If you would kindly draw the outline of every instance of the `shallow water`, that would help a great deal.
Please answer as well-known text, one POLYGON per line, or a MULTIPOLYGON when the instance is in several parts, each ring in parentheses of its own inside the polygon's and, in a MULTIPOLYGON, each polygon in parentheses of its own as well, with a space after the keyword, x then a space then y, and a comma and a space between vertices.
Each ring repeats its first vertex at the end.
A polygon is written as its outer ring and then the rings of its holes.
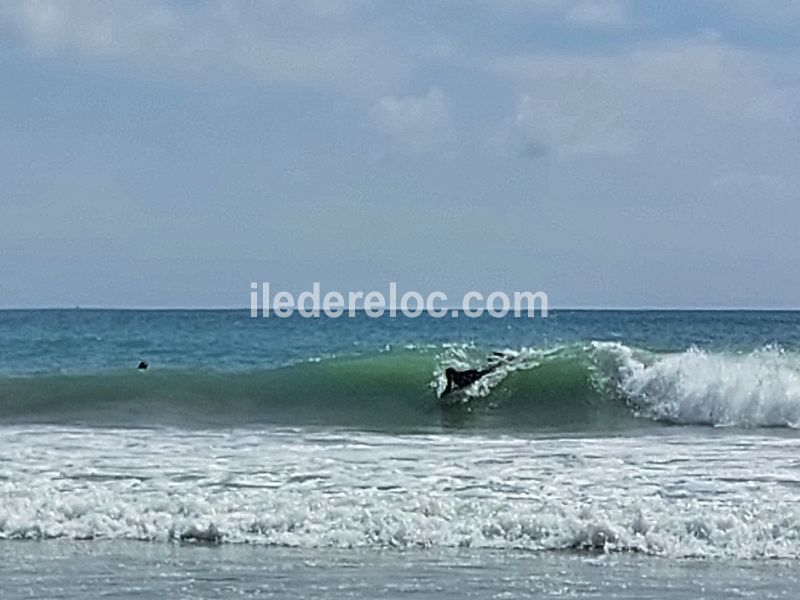
POLYGON ((604 555, 557 553, 532 553, 516 551, 422 550, 377 553, 360 550, 314 550, 243 546, 213 546, 51 541, 12 544, 0 542, 4 558, 1 570, 5 598, 12 600, 36 598, 62 598, 111 597, 123 599, 150 598, 323 598, 332 599, 391 598, 543 598, 664 599, 795 598, 800 582, 793 562, 778 561, 761 563, 651 560, 635 555, 604 555))

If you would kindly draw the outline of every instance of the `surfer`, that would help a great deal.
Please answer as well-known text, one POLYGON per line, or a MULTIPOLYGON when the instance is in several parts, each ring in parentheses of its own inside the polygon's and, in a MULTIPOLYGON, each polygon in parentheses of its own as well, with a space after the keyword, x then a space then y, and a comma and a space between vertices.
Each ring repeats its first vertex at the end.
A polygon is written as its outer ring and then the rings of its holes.
POLYGON ((137 368, 140 370, 146 370, 148 367, 149 366, 147 362, 145 361, 140 361, 137 368))
POLYGON ((471 385, 492 372, 502 365, 507 363, 513 357, 508 354, 495 351, 489 362, 496 361, 484 369, 469 369, 461 371, 449 366, 445 371, 445 376, 448 384, 439 396, 440 399, 452 392, 462 389, 471 385))

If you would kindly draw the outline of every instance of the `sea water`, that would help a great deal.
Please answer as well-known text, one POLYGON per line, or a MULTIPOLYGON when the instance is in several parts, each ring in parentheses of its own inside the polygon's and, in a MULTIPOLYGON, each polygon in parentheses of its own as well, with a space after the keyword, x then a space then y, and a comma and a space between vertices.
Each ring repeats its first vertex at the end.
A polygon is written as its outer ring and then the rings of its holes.
POLYGON ((53 311, 0 311, 0 589, 3 597, 153 597, 160 596, 387 597, 441 595, 453 597, 561 596, 630 597, 796 597, 800 541, 800 312, 552 311, 549 318, 346 318, 251 318, 248 311, 53 311), (445 368, 481 368, 490 363, 498 365, 490 375, 456 397, 439 400, 445 368))

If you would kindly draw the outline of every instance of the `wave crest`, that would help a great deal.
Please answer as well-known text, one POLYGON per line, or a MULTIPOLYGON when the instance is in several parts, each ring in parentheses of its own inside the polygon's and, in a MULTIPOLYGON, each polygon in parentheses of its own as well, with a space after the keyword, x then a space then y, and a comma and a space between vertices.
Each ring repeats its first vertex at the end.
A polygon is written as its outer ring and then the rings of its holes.
POLYGON ((0 422, 108 425, 163 425, 185 427, 232 427, 264 424, 337 426, 381 430, 424 430, 452 427, 490 429, 582 431, 589 429, 624 429, 650 423, 751 427, 800 427, 800 356, 771 347, 744 353, 711 352, 695 348, 673 353, 657 353, 614 342, 594 342, 571 346, 507 349, 500 352, 499 367, 472 387, 441 402, 436 395, 444 388, 444 368, 484 368, 492 351, 470 345, 448 345, 438 348, 389 350, 359 356, 321 359, 286 367, 246 372, 200 372, 154 368, 145 373, 123 372, 7 378, 0 379, 0 422))
POLYGON ((635 350, 620 344, 594 344, 595 351, 613 354, 617 362, 617 387, 637 415, 675 424, 753 427, 788 427, 797 428, 800 423, 800 364, 798 357, 774 347, 768 347, 745 354, 712 353, 696 348, 679 353, 657 356, 638 356, 635 350))

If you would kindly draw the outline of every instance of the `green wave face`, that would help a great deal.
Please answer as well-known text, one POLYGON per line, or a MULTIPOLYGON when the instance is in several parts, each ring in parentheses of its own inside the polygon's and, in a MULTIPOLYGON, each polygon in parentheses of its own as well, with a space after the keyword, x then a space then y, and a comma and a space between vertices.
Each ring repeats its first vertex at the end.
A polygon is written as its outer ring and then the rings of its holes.
POLYGON ((436 393, 444 387, 444 368, 472 368, 485 366, 491 351, 464 346, 448 346, 436 349, 387 351, 369 355, 321 360, 272 369, 244 372, 201 372, 182 370, 152 370, 0 379, 0 421, 7 423, 37 423, 175 427, 328 426, 387 431, 423 431, 451 428, 551 431, 615 430, 661 423, 694 425, 793 426, 800 421, 800 375, 796 358, 768 348, 743 355, 709 354, 694 350, 670 354, 654 354, 613 343, 592 343, 547 349, 505 350, 497 370, 466 390, 439 400, 436 393))

